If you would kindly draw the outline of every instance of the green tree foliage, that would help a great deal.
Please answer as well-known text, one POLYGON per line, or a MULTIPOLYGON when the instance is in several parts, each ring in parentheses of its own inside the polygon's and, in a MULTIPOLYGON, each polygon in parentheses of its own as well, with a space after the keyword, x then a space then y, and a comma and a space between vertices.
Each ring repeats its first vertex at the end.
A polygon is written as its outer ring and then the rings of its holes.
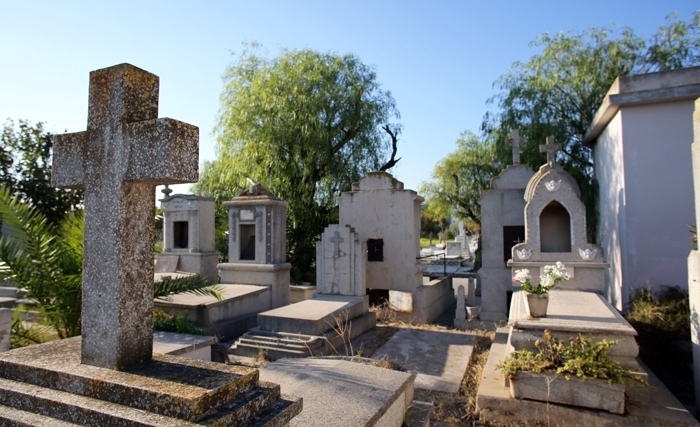
POLYGON ((246 177, 259 182, 288 203, 288 232, 287 241, 288 259, 293 265, 293 281, 310 280, 313 276, 314 245, 326 225, 337 220, 337 197, 368 171, 379 170, 393 138, 401 129, 389 121, 399 116, 391 94, 381 88, 373 68, 364 64, 354 55, 339 55, 308 50, 282 50, 278 56, 269 58, 258 53, 257 46, 253 45, 238 56, 226 70, 217 129, 217 159, 204 164, 199 183, 193 188, 196 193, 212 197, 218 202, 228 200, 239 190, 247 186, 246 177))
POLYGON ((480 224, 481 215, 479 203, 480 193, 482 189, 488 188, 491 178, 499 173, 503 165, 498 159, 495 145, 492 139, 481 139, 475 134, 465 130, 456 142, 457 148, 436 164, 432 173, 430 181, 421 185, 420 193, 425 195, 428 201, 426 211, 434 216, 445 218, 452 216, 475 223, 480 224))
POLYGON ((531 44, 542 51, 525 62, 515 62, 508 72, 496 81, 495 87, 501 92, 489 101, 497 106, 497 111, 486 115, 481 129, 493 139, 502 142, 497 145, 498 155, 502 162, 509 162, 511 153, 504 143, 512 129, 518 129, 528 142, 522 146, 521 161, 536 170, 546 161, 545 155, 540 153, 538 146, 544 144, 547 136, 552 135, 563 147, 556 160, 578 181, 587 210, 589 238, 594 234, 597 226, 596 201, 598 189, 593 174, 593 162, 591 148, 583 144, 583 137, 610 86, 617 76, 675 69, 700 64, 700 10, 694 13, 688 22, 678 21, 674 13, 648 42, 636 36, 631 28, 616 29, 612 27, 602 29, 594 28, 578 33, 543 34, 531 44))
POLYGON ((10 188, 13 194, 20 196, 23 201, 30 203, 38 209, 47 219, 52 224, 58 224, 65 214, 76 208, 82 202, 82 191, 56 188, 51 185, 52 135, 44 131, 42 122, 34 125, 27 121, 19 120, 17 129, 12 121, 8 120, 4 125, 0 138, 0 184, 10 188))

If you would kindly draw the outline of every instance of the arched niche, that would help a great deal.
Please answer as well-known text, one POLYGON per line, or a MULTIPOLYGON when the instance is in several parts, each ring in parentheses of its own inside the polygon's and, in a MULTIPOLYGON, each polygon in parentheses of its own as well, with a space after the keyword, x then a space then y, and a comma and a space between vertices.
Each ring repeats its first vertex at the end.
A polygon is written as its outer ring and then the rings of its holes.
POLYGON ((540 251, 543 253, 552 253, 571 252, 572 243, 571 234, 571 218, 568 210, 557 201, 551 201, 542 211, 540 215, 540 251))

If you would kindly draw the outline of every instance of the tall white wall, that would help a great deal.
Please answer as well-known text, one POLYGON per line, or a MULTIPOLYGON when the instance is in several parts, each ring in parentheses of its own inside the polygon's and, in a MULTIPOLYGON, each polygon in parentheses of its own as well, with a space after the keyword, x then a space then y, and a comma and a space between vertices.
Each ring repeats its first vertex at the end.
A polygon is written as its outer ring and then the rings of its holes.
POLYGON ((594 156, 596 175, 599 186, 599 220, 597 236, 597 241, 602 248, 606 258, 610 264, 606 274, 606 295, 611 304, 621 310, 626 292, 623 287, 623 271, 627 262, 626 250, 624 250, 626 222, 625 185, 625 175, 620 172, 625 170, 622 139, 622 128, 621 117, 618 113, 599 137, 594 148, 594 156))
POLYGON ((628 288, 668 285, 687 287, 687 256, 690 249, 688 225, 694 223, 694 200, 687 194, 693 194, 692 158, 689 154, 689 147, 693 140, 693 100, 643 106, 622 108, 623 134, 626 148, 624 154, 626 191, 627 195, 626 224, 628 267, 626 272, 628 288))
POLYGON ((595 165, 599 188, 599 218, 598 239, 611 266, 607 274, 608 298, 619 310, 625 306, 633 289, 641 287, 656 288, 665 285, 687 287, 687 258, 690 234, 686 225, 694 223, 694 205, 692 199, 683 195, 692 194, 692 167, 689 146, 692 141, 692 100, 679 101, 641 105, 623 106, 600 135, 595 146, 595 165))

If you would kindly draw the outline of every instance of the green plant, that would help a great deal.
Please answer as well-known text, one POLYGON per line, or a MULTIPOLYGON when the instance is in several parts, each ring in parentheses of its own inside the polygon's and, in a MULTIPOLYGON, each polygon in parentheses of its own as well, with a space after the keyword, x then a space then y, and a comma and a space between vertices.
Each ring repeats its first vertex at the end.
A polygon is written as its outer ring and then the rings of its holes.
POLYGON ((569 280, 571 275, 562 262, 558 262, 554 265, 547 265, 543 267, 543 272, 540 276, 540 283, 534 288, 531 282, 532 278, 528 269, 524 269, 516 270, 512 281, 519 283, 525 292, 536 294, 544 294, 553 288, 562 281, 569 280))
POLYGON ((567 380, 572 376, 582 379, 601 379, 606 380, 610 383, 645 382, 630 370, 622 367, 620 363, 609 356, 609 350, 619 341, 603 340, 594 343, 580 334, 576 337, 570 337, 568 343, 552 337, 550 330, 544 330, 543 340, 538 340, 534 343, 538 351, 520 350, 512 353, 497 365, 506 378, 511 378, 521 371, 540 373, 547 371, 552 371, 564 375, 567 380))
POLYGON ((154 312, 154 330, 196 335, 210 335, 207 331, 194 325, 189 319, 187 311, 179 315, 170 315, 161 310, 156 309, 154 312))
POLYGON ((19 309, 13 311, 12 316, 10 334, 10 345, 13 349, 41 343, 55 339, 55 334, 52 338, 51 332, 47 326, 32 324, 23 321, 22 316, 22 307, 19 309))
POLYGON ((200 275, 190 275, 173 278, 165 277, 161 280, 154 283, 154 298, 165 299, 171 294, 186 293, 203 296, 211 296, 215 298, 219 301, 223 300, 222 288, 210 279, 200 275))

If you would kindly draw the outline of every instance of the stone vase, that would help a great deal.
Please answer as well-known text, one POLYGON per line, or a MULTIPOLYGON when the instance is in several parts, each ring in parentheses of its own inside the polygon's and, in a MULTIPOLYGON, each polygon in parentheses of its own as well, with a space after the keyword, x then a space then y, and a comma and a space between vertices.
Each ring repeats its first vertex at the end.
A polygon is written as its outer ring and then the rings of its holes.
POLYGON ((536 318, 541 318, 546 317, 549 297, 548 293, 538 294, 530 293, 526 293, 527 302, 529 311, 531 317, 536 318))

